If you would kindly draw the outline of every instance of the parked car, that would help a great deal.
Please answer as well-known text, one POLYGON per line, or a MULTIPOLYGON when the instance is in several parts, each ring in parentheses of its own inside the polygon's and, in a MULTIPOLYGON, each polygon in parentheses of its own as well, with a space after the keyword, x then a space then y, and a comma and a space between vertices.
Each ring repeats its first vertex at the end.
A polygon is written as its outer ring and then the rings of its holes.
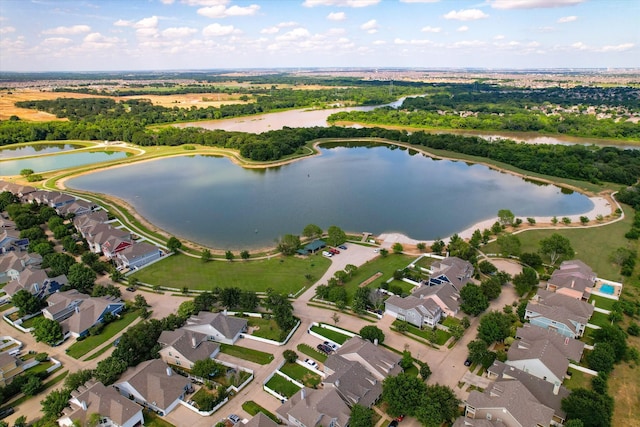
POLYGON ((241 421, 239 416, 235 414, 232 414, 228 416, 229 421, 231 421, 234 425, 241 421))
POLYGON ((324 256, 329 258, 332 257, 333 254, 331 252, 327 251, 323 251, 322 254, 324 256))
POLYGON ((303 361, 308 365, 316 369, 318 369, 318 363, 308 358, 303 361))
POLYGON ((347 250, 347 247, 345 245, 341 245, 339 246, 338 247, 338 248, 343 250, 347 250))
POLYGON ((399 422, 403 421, 403 420, 405 416, 406 415, 402 414, 395 418, 395 421, 399 422))
POLYGON ((335 255, 340 253, 340 251, 338 249, 334 248, 330 248, 329 250, 331 253, 335 255))
POLYGON ((472 363, 472 361, 468 358, 467 358, 464 363, 465 366, 470 366, 472 363))
POLYGON ((317 347, 318 350, 326 354, 330 354, 333 350, 332 348, 324 344, 318 344, 317 347))
POLYGON ((328 342, 330 341, 325 341, 323 344, 328 347, 332 349, 334 351, 338 349, 338 346, 334 343, 328 342))
POLYGON ((395 420, 393 420, 389 423, 389 427, 396 427, 398 426, 398 422, 395 420))
POLYGON ((134 287, 127 287, 126 290, 130 292, 135 292, 136 290, 136 288, 134 287))
POLYGON ((0 419, 2 419, 14 413, 15 411, 13 407, 9 407, 1 411, 0 412, 0 419))
POLYGON ((374 253, 378 253, 379 251, 378 247, 377 249, 376 247, 373 251, 374 253))

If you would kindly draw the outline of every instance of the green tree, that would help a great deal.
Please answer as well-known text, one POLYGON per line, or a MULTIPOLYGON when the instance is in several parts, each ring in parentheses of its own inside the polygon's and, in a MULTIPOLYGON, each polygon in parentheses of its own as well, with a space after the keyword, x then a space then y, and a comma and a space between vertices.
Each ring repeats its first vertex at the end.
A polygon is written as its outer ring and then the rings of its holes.
POLYGON ((69 268, 69 272, 67 276, 69 286, 81 292, 86 294, 90 293, 94 286, 96 278, 96 273, 90 268, 82 264, 77 263, 73 265, 69 268))
POLYGON ((225 253, 225 258, 229 261, 234 261, 232 260, 236 257, 235 256, 232 251, 228 250, 225 253))
POLYGON ((438 255, 441 255, 446 245, 445 245, 444 241, 440 239, 436 239, 432 245, 431 244, 431 248, 432 252, 438 255))
POLYGON ((98 363, 94 373, 96 380, 101 382, 105 385, 109 385, 115 382, 127 368, 127 362, 116 357, 111 356, 99 362, 98 363))
POLYGON ((488 346, 486 342, 480 339, 476 339, 468 343, 467 347, 469 351, 469 355, 468 358, 474 363, 478 364, 482 364, 489 354, 488 346))
POLYGON ((587 356, 587 361, 589 368, 601 372, 608 373, 612 371, 616 361, 613 347, 608 342, 603 342, 595 345, 595 347, 587 356))
POLYGON ((421 252, 425 252, 426 248, 426 243, 422 242, 418 242, 420 243, 417 243, 416 248, 421 252))
POLYGON ((383 344, 385 337, 384 332, 379 328, 373 325, 367 325, 360 329, 359 334, 362 338, 367 340, 373 343, 377 340, 377 344, 383 344))
POLYGON ((248 312, 254 311, 258 307, 260 303, 260 299, 256 293, 252 291, 242 291, 239 298, 238 307, 244 311, 250 311, 248 312))
POLYGON ((497 237, 497 243, 500 247, 501 253, 505 256, 518 255, 520 252, 521 243, 518 237, 513 234, 507 233, 497 237))
POLYGON ((559 259, 571 259, 575 254, 570 242, 567 238, 557 233, 554 233, 548 238, 540 240, 539 244, 541 253, 549 257, 551 264, 555 264, 559 259))
POLYGON ((495 341, 501 342, 510 335, 510 331, 513 321, 513 319, 511 315, 496 311, 491 311, 483 316, 480 320, 480 323, 478 327, 478 338, 484 341, 488 344, 490 344, 495 341))
POLYGON ((242 260, 248 260, 250 258, 250 254, 249 251, 245 250, 243 250, 240 252, 240 256, 242 260))
POLYGON ((498 217, 500 222, 502 226, 505 226, 512 225, 514 221, 515 217, 515 215, 510 210, 506 209, 502 209, 498 211, 498 217))
POLYGON ((30 175, 34 174, 34 170, 32 169, 22 169, 20 172, 20 174, 21 176, 26 177, 30 175))
POLYGON ((477 249, 482 241, 482 234, 480 230, 476 229, 473 233, 469 241, 469 244, 475 249, 477 249))
POLYGON ((60 342, 63 338, 62 326, 56 321, 42 317, 34 319, 33 326, 34 328, 32 332, 37 342, 44 342, 50 345, 60 342))
POLYGON ((191 316, 195 314, 197 314, 196 305, 194 301, 192 300, 186 300, 188 301, 183 301, 179 306, 177 312, 178 316, 187 319, 191 316))
POLYGON ((419 374, 424 381, 428 380, 432 373, 432 372, 427 362, 419 362, 420 364, 419 374))
POLYGON ((438 427, 445 422, 452 422, 458 415, 460 402, 451 388, 439 384, 434 385, 427 385, 423 404, 417 409, 416 416, 423 426, 430 427, 438 427))
POLYGON ((456 341, 460 340, 464 334, 465 330, 461 325, 456 324, 449 327, 449 332, 456 341))
POLYGON ((34 396, 41 391, 43 387, 42 382, 39 377, 35 376, 36 375, 31 375, 27 380, 21 387, 20 391, 27 396, 34 396))
POLYGON ((398 243, 394 243, 392 247, 393 253, 397 254, 401 254, 402 253, 404 249, 402 244, 397 242, 398 243))
POLYGON ((207 358, 196 361, 191 369, 191 373, 196 376, 202 378, 206 380, 211 379, 219 375, 223 372, 223 366, 218 363, 214 360, 207 357, 207 358))
POLYGON ((212 254, 210 250, 208 249, 203 249, 201 253, 201 258, 202 262, 206 263, 209 262, 212 258, 212 254))
POLYGON ((580 216, 580 221, 583 226, 587 224, 588 224, 589 220, 590 219, 586 216, 580 216))
POLYGON ((501 291, 501 287, 500 280, 495 276, 485 280, 481 283, 480 288, 482 292, 490 301, 496 299, 500 295, 501 291))
POLYGON ((342 229, 334 225, 333 225, 328 228, 327 233, 327 238, 326 240, 328 245, 333 246, 338 246, 346 242, 347 239, 346 234, 342 229))
POLYGON ((30 293, 28 290, 21 289, 12 296, 11 300, 14 306, 18 308, 18 315, 21 317, 26 316, 25 315, 37 313, 43 306, 43 301, 30 293))
POLYGON ((371 293, 371 289, 367 287, 359 287, 356 291, 354 296, 352 302, 351 306, 354 312, 358 314, 362 314, 366 312, 367 309, 370 305, 370 300, 369 298, 371 293))
POLYGON ((489 275, 496 273, 498 270, 496 266, 492 263, 490 261, 484 260, 478 264, 479 271, 484 274, 489 275))
POLYGON ((82 369, 75 372, 71 373, 65 377, 64 382, 64 387, 68 390, 75 390, 79 387, 83 385, 93 377, 93 371, 89 369, 82 369))
POLYGON ((315 239, 320 237, 324 234, 322 228, 315 224, 309 224, 304 227, 302 235, 306 237, 311 239, 315 239))
POLYGON ((374 427, 373 418, 374 414, 374 410, 358 404, 352 405, 351 412, 349 422, 349 427, 374 427))
POLYGON ((283 254, 283 255, 290 256, 295 254, 297 250, 301 247, 300 237, 295 235, 289 234, 285 234, 279 241, 277 245, 277 250, 283 254))
POLYGON ((383 382, 382 400, 388 404, 387 412, 393 417, 398 416, 403 414, 413 416, 424 401, 424 397, 426 393, 426 385, 420 378, 404 373, 395 376, 387 377, 383 382))
POLYGON ((177 251, 182 247, 182 243, 175 237, 173 236, 167 240, 167 247, 170 252, 173 252, 177 253, 177 251))
POLYGON ((566 414, 567 420, 578 419, 583 422, 584 427, 610 427, 612 417, 614 402, 610 396, 597 393, 594 391, 581 388, 572 391, 570 395, 562 399, 561 405, 562 409, 566 414))
POLYGON ((64 275, 68 274, 69 269, 72 265, 76 263, 74 258, 67 254, 61 253, 52 253, 46 255, 43 259, 42 268, 48 268, 50 276, 55 277, 60 275, 64 275))
POLYGON ((543 262, 542 259, 539 254, 535 253, 523 253, 520 255, 520 259, 521 263, 535 269, 541 266, 542 266, 543 262))
POLYGON ((42 411, 46 418, 54 419, 59 418, 62 412, 67 405, 70 397, 69 389, 63 389, 61 390, 53 390, 49 392, 41 402, 42 407, 42 411))
POLYGON ((295 362, 298 358, 298 356, 296 352, 292 350, 288 349, 286 350, 284 350, 283 355, 284 359, 289 363, 295 363, 295 362))
POLYGON ((409 369, 414 366, 414 360, 410 351, 406 350, 404 351, 403 351, 401 360, 400 360, 399 364, 403 369, 405 371, 409 369))
POLYGON ((498 235, 503 231, 503 227, 499 221, 497 221, 492 225, 491 229, 491 233, 495 235, 498 235))
POLYGON ((571 223, 571 219, 568 217, 564 217, 563 216, 562 221, 564 225, 569 225, 571 223))
POLYGON ((487 298, 478 286, 471 284, 467 284, 461 289, 460 294, 461 303, 460 307, 463 312, 470 315, 476 316, 488 308, 489 302, 487 298))
POLYGON ((143 361, 157 358, 160 347, 157 341, 163 329, 163 325, 161 321, 154 319, 150 319, 132 326, 121 336, 119 344, 112 353, 112 356, 124 360, 128 366, 133 366, 143 361))
POLYGON ((513 283, 517 294, 521 297, 533 289, 538 283, 538 279, 536 271, 532 268, 528 267, 524 267, 521 273, 517 274, 513 279, 513 283))
POLYGON ((282 331, 288 331, 296 324, 296 320, 293 314, 293 306, 286 296, 269 289, 267 292, 267 296, 263 299, 262 304, 263 306, 271 311, 276 322, 282 331))
POLYGON ((594 330, 592 335, 596 344, 605 343, 610 344, 614 351, 616 362, 623 360, 627 351, 627 338, 625 332, 617 325, 605 325, 599 329, 594 330))
POLYGON ((382 258, 386 258, 387 257, 389 252, 388 251, 386 248, 381 248, 379 251, 380 254, 382 258))

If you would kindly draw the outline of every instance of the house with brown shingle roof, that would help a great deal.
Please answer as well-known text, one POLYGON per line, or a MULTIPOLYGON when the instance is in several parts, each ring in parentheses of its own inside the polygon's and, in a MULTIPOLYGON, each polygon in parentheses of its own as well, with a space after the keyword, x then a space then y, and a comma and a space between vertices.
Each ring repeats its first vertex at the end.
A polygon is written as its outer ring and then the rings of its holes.
POLYGON ((146 407, 150 408, 163 416, 171 412, 179 403, 191 387, 190 381, 186 378, 175 373, 164 361, 156 359, 139 363, 136 367, 128 368, 114 386, 119 393, 146 407))
POLYGON ((336 390, 332 388, 318 389, 313 389, 305 387, 300 390, 284 403, 276 410, 277 416, 287 425, 299 427, 346 427, 349 421, 351 411, 341 398, 336 390))
POLYGON ((241 334, 247 330, 248 320, 236 317, 228 316, 224 313, 215 313, 203 311, 189 318, 183 328, 187 330, 201 333, 206 335, 208 339, 222 343, 229 344, 234 344, 239 339, 241 334))
POLYGON ((325 388, 330 387, 335 388, 345 403, 350 407, 356 404, 369 408, 378 400, 382 393, 382 382, 357 361, 350 361, 336 354, 330 354, 325 364, 331 367, 333 373, 324 379, 323 384, 325 388))
POLYGON ((569 260, 561 263, 560 267, 553 272, 547 283, 546 289, 552 292, 556 292, 577 299, 588 300, 592 290, 596 282, 597 276, 590 267, 580 260, 569 260))
POLYGON ((529 320, 531 324, 555 331, 567 337, 578 338, 583 335, 585 328, 594 310, 592 305, 583 301, 555 292, 540 289, 527 305, 525 313, 525 319, 529 320))
POLYGON ((63 415, 58 420, 58 426, 63 427, 71 427, 77 425, 88 425, 94 413, 100 415, 100 425, 119 427, 131 427, 142 426, 144 422, 141 406, 121 395, 112 387, 106 387, 100 382, 89 381, 72 392, 69 404, 63 411, 63 415))
POLYGON ((429 278, 428 282, 428 286, 438 286, 446 283, 450 283, 455 286, 455 288, 460 289, 468 282, 473 275, 474 270, 472 264, 457 257, 447 257, 442 260, 432 263, 431 268, 432 273, 429 278))
POLYGON ((214 342, 208 340, 206 334, 200 333, 180 328, 173 331, 163 331, 157 341, 164 347, 159 352, 160 358, 168 364, 173 365, 180 366, 191 370, 197 360, 213 359, 220 352, 220 345, 214 342))
POLYGON ((585 345, 580 341, 534 325, 527 324, 523 327, 518 329, 516 333, 517 340, 512 343, 508 351, 506 364, 517 368, 553 384, 558 384, 562 383, 566 375, 570 360, 580 362, 585 345))
POLYGON ((161 249, 154 245, 144 242, 138 242, 116 253, 116 257, 115 260, 117 265, 122 268, 135 269, 161 258, 164 255, 161 249))
POLYGON ((327 363, 325 363, 325 373, 331 375, 339 370, 341 359, 352 362, 358 362, 363 366, 377 379, 381 381, 388 376, 395 376, 403 371, 399 363, 402 357, 380 346, 376 345, 365 339, 355 336, 346 341, 335 353, 342 358, 332 358, 332 361, 336 361, 335 365, 327 359, 327 363))
POLYGON ((405 321, 417 327, 421 328, 425 326, 432 328, 440 321, 443 313, 439 305, 431 299, 423 299, 411 295, 404 298, 395 295, 388 298, 385 302, 385 313, 397 318, 397 319, 405 321))
POLYGON ((429 299, 436 303, 441 309, 444 317, 450 316, 455 317, 459 311, 460 303, 460 297, 459 288, 450 283, 444 283, 437 286, 429 286, 423 285, 414 290, 411 295, 415 297, 427 300, 429 299))
POLYGON ((278 427, 278 424, 262 412, 258 412, 255 416, 250 419, 243 427, 278 427))
POLYGON ((71 214, 75 216, 80 216, 85 215, 91 212, 98 207, 95 203, 86 201, 81 199, 75 199, 72 203, 66 204, 56 208, 58 214, 64 217, 71 214))
POLYGON ((17 253, 15 251, 11 251, 0 256, 0 283, 6 283, 12 280, 18 279, 20 273, 25 270, 29 266, 39 267, 42 262, 42 256, 36 253, 25 253, 27 252, 17 253))
POLYGON ((49 278, 44 270, 32 266, 28 266, 24 270, 20 272, 18 278, 9 282, 3 289, 7 295, 12 296, 20 290, 25 290, 38 297, 42 298, 59 289, 68 282, 65 275, 58 276, 54 278, 49 278))

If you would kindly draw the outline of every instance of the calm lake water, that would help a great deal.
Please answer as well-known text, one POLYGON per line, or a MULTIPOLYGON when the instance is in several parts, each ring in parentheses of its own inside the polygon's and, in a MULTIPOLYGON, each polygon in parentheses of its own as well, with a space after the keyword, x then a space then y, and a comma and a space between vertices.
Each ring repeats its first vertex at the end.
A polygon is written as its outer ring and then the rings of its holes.
POLYGON ((414 151, 384 146, 361 146, 353 145, 324 146, 321 155, 276 168, 262 169, 243 169, 225 158, 195 156, 168 158, 94 173, 71 179, 67 184, 73 188, 115 195, 131 203, 139 213, 161 228, 175 235, 215 248, 238 250, 273 246, 274 240, 287 233, 300 234, 305 225, 314 222, 326 230, 331 224, 353 232, 400 232, 418 240, 428 240, 451 235, 487 218, 495 217, 499 209, 511 209, 518 217, 582 214, 594 207, 589 199, 579 193, 565 194, 557 187, 549 185, 537 185, 514 176, 494 171, 484 166, 428 158, 414 151))
POLYGON ((9 160, 0 162, 0 176, 18 175, 22 169, 31 169, 36 173, 73 167, 119 159, 127 157, 129 153, 122 151, 116 151, 88 152, 65 154, 51 156, 37 157, 19 160, 9 160))
POLYGON ((56 153, 73 150, 82 147, 81 145, 69 144, 33 144, 31 145, 25 145, 17 147, 8 147, 0 148, 0 159, 5 159, 17 157, 22 157, 36 155, 56 153))

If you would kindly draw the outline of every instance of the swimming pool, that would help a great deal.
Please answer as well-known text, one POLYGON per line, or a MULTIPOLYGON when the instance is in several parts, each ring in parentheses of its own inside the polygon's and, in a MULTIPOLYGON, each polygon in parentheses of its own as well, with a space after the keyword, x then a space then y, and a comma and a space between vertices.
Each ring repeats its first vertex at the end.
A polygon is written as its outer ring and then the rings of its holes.
POLYGON ((615 289, 612 285, 606 284, 601 285, 599 292, 611 295, 613 295, 615 290, 615 289))

